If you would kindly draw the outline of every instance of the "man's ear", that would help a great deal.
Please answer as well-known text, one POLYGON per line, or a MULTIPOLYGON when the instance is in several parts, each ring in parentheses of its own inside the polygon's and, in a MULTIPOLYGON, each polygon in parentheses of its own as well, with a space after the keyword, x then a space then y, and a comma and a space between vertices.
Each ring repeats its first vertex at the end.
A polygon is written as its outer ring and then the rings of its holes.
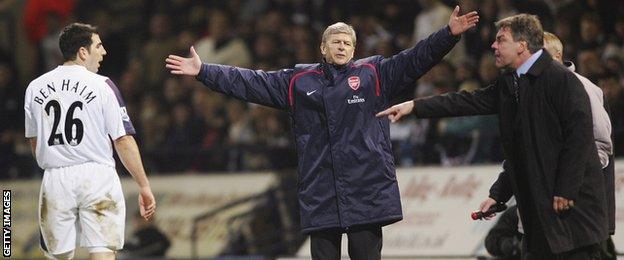
POLYGON ((88 52, 86 48, 84 47, 80 47, 78 51, 78 55, 77 59, 78 58, 81 60, 85 60, 88 54, 88 52))
POLYGON ((557 59, 563 61, 562 56, 563 58, 562 52, 557 52, 556 57, 557 59))
POLYGON ((327 48, 324 43, 321 43, 320 48, 321 54, 324 55, 327 53, 327 48))
POLYGON ((518 45, 517 52, 518 54, 525 53, 523 52, 528 51, 528 43, 525 41, 521 41, 517 42, 519 43, 518 45))

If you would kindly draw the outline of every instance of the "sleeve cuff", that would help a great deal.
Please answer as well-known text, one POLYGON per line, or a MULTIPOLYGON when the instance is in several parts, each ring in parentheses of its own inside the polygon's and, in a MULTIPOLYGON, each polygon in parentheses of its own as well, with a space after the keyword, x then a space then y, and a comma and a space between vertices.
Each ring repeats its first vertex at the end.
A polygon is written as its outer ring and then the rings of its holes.
POLYGON ((425 110, 425 106, 421 103, 423 103, 423 101, 421 98, 417 98, 413 100, 414 104, 414 108, 412 112, 412 114, 416 116, 418 118, 422 118, 423 116, 423 111, 425 110))
POLYGON ((556 196, 564 198, 568 200, 576 201, 577 197, 576 195, 573 195, 573 192, 569 193, 567 192, 555 191, 554 194, 554 196, 556 196))
POLYGON ((451 30, 449 25, 446 25, 445 28, 446 33, 447 31, 448 36, 452 38, 455 42, 458 42, 461 38, 461 34, 456 36, 452 34, 451 30))
POLYGON ((498 203, 506 203, 506 201, 503 201, 502 196, 497 196, 496 194, 490 193, 489 195, 489 199, 490 198, 494 200, 498 203))
POLYGON ((203 81, 206 77, 207 71, 207 66, 206 64, 202 64, 199 71, 198 75, 195 76, 195 79, 199 81, 203 81))

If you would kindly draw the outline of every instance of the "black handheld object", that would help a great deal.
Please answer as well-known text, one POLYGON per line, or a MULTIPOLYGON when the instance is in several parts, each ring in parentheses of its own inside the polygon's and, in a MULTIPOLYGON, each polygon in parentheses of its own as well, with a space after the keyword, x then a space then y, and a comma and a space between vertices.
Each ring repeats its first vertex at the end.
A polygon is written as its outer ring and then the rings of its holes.
POLYGON ((471 213, 471 218, 474 220, 479 220, 489 216, 495 213, 501 212, 507 209, 507 208, 506 204, 502 203, 498 203, 493 205, 485 212, 480 211, 476 211, 471 213))

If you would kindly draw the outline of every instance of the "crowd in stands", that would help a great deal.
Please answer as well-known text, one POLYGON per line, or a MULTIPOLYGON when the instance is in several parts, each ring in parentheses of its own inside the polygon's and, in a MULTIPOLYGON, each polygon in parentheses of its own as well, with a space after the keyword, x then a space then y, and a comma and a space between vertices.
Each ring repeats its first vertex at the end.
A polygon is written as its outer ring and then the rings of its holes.
MULTIPOLYGON (((70 22, 79 21, 96 25, 107 53, 98 73, 112 78, 122 92, 135 127, 145 163, 150 172, 198 172, 278 169, 296 167, 296 156, 292 143, 287 112, 245 103, 208 90, 193 78, 173 76, 164 68, 164 59, 169 54, 188 55, 188 47, 194 45, 203 62, 226 64, 254 69, 273 70, 291 67, 295 64, 319 62, 320 35, 325 26, 343 20, 355 27, 357 33, 356 58, 377 55, 390 56, 413 45, 447 24, 453 5, 460 4, 463 13, 476 9, 481 17, 477 28, 463 35, 462 39, 445 59, 417 82, 414 96, 425 96, 453 91, 479 89, 493 82, 499 73, 490 47, 496 34, 495 21, 513 14, 524 12, 539 15, 545 29, 560 37, 564 45, 564 59, 575 62, 577 71, 601 87, 611 107, 615 154, 624 155, 624 16, 624 2, 589 0, 459 0, 390 0, 386 1, 364 0, 234 0, 228 1, 154 0, 101 1, 91 0, 10 0, 0 3, 0 170, 2 178, 27 178, 39 174, 23 135, 23 94, 29 81, 62 63, 58 42, 59 29, 70 22)), ((397 165, 459 165, 500 162, 502 158, 496 115, 435 120, 410 118, 390 126, 397 165)))

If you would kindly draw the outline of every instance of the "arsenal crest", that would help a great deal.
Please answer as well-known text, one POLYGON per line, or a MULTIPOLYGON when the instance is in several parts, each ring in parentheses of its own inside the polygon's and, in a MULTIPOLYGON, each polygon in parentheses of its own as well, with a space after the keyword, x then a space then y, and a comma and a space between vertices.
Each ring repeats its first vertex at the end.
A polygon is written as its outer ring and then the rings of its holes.
POLYGON ((352 76, 348 78, 348 84, 354 91, 358 89, 360 86, 360 78, 357 76, 352 76))

